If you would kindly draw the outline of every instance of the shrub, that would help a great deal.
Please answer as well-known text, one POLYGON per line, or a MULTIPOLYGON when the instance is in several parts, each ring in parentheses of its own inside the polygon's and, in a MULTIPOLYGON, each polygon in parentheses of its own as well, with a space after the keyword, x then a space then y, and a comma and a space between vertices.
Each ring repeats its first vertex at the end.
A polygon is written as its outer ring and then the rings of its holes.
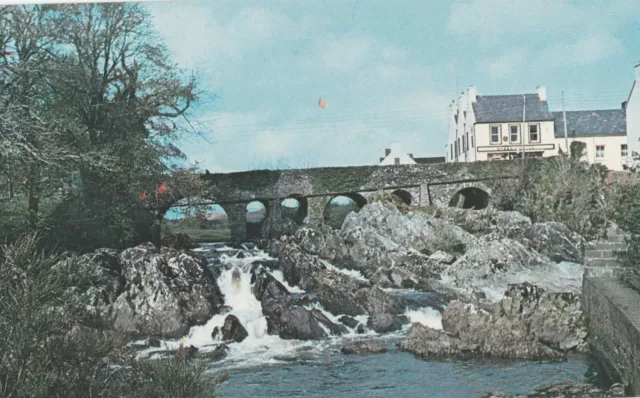
POLYGON ((626 249, 621 251, 617 252, 617 257, 620 263, 624 268, 622 279, 626 284, 640 292, 640 186, 636 185, 627 185, 625 186, 619 186, 613 191, 611 203, 613 210, 613 218, 620 228, 626 231, 630 235, 626 240, 626 249))
POLYGON ((494 188, 494 195, 497 199, 494 205, 500 210, 515 210, 531 218, 533 222, 557 221, 565 224, 571 229, 589 239, 595 239, 604 234, 610 217, 605 183, 606 169, 599 165, 592 165, 570 158, 557 157, 545 162, 527 162, 519 179, 499 181, 494 188))
POLYGON ((137 362, 130 351, 121 349, 128 337, 111 331, 93 329, 79 324, 85 316, 85 305, 73 295, 88 286, 101 284, 101 274, 87 264, 81 262, 79 257, 48 252, 39 249, 37 235, 27 235, 12 244, 0 247, 0 347, 0 397, 119 397, 128 396, 189 397, 212 396, 216 379, 204 372, 204 364, 182 363, 178 358, 150 364, 137 362))
POLYGON ((148 360, 137 363, 135 367, 138 382, 127 396, 133 398, 144 398, 148 397, 165 398, 183 397, 187 398, 211 398, 217 384, 227 379, 228 375, 224 373, 215 376, 207 372, 207 363, 199 361, 191 361, 175 358, 148 360))

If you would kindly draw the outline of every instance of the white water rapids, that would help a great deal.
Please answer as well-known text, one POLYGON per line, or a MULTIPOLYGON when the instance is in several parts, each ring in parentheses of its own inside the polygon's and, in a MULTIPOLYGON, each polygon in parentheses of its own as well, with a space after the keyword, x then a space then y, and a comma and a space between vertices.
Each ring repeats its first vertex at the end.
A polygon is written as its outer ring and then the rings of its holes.
MULTIPOLYGON (((323 350, 347 340, 365 336, 369 338, 384 337, 399 337, 410 325, 405 325, 402 331, 380 335, 370 330, 362 336, 347 326, 348 333, 342 336, 333 336, 317 340, 288 340, 267 333, 267 321, 262 312, 262 307, 251 291, 251 264, 257 261, 274 261, 265 252, 257 250, 242 250, 243 258, 238 258, 236 250, 226 247, 217 247, 211 251, 216 252, 221 264, 215 266, 223 269, 217 281, 225 300, 225 305, 232 308, 228 313, 215 315, 204 325, 192 327, 188 334, 181 339, 161 341, 161 347, 151 348, 141 351, 140 355, 145 356, 156 352, 176 349, 182 346, 195 346, 202 352, 212 351, 221 343, 219 335, 215 341, 211 335, 215 327, 221 328, 228 314, 235 315, 248 332, 248 337, 240 343, 228 343, 229 351, 223 362, 229 365, 241 367, 277 363, 303 355, 321 354, 323 350), (233 277, 234 269, 239 271, 240 279, 233 277)), ((427 307, 405 311, 405 315, 413 322, 419 322, 436 329, 441 329, 441 314, 436 310, 427 307)), ((284 281, 282 270, 268 271, 292 293, 305 293, 300 288, 290 286, 284 281)), ((311 303, 307 308, 317 308, 335 324, 342 324, 338 319, 343 314, 331 314, 318 303, 311 303)), ((330 267, 354 278, 363 279, 362 275, 354 271, 343 271, 327 263, 330 267)), ((361 323, 366 324, 368 316, 363 315, 353 317, 361 323)), ((203 252, 209 252, 208 248, 204 247, 196 250, 203 252)))

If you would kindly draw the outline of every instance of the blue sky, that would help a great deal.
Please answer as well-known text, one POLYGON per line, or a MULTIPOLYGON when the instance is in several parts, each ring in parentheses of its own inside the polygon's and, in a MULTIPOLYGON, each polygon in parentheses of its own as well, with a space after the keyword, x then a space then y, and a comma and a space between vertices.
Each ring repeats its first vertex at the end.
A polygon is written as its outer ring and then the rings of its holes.
POLYGON ((567 110, 617 108, 627 96, 634 76, 633 67, 640 62, 640 0, 464 0, 442 1, 424 0, 258 1, 206 1, 145 2, 155 20, 156 28, 179 65, 197 72, 203 93, 190 118, 204 136, 186 138, 179 144, 191 160, 198 161, 212 172, 231 172, 278 164, 292 167, 376 164, 391 141, 399 141, 416 156, 443 156, 449 118, 448 106, 460 91, 473 84, 481 95, 533 92, 538 84, 546 85, 551 109, 559 111, 561 91, 565 90, 567 110), (317 106, 320 96, 327 102, 326 110, 317 106))

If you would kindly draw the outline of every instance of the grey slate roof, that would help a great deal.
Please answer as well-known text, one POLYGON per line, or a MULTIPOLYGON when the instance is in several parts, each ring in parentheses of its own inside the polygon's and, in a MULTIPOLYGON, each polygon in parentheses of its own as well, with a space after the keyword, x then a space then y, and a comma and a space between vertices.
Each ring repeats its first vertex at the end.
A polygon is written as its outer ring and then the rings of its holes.
MULTIPOLYGON (((566 111, 568 137, 617 136, 621 136, 626 135, 626 119, 625 112, 621 109, 613 109, 609 110, 566 111)), ((562 112, 553 112, 555 119, 554 124, 555 138, 564 138, 564 121, 562 112)))
MULTIPOLYGON (((473 107, 477 123, 508 122, 522 122, 523 116, 523 94, 517 95, 499 95, 477 96, 477 101, 473 103, 473 107)), ((524 94, 526 98, 526 104, 525 121, 544 121, 553 120, 553 116, 549 110, 548 105, 546 101, 540 101, 538 94, 524 94)))

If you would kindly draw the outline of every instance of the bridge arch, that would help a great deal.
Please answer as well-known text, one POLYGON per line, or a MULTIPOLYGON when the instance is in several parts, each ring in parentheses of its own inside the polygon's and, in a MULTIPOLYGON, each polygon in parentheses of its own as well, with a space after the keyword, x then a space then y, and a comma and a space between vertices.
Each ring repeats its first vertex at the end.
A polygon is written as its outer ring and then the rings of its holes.
POLYGON ((158 215, 162 217, 161 233, 160 234, 162 238, 180 233, 188 235, 193 240, 197 242, 211 242, 228 240, 230 236, 229 221, 229 216, 225 209, 219 205, 213 203, 213 200, 204 197, 192 196, 190 197, 184 197, 168 204, 162 213, 158 215))
POLYGON ((246 230, 247 238, 262 238, 263 236, 262 232, 263 226, 269 215, 269 204, 264 201, 257 199, 255 199, 246 204, 246 230))
POLYGON ((451 198, 449 202, 449 207, 457 207, 465 209, 470 209, 479 210, 487 208, 490 205, 491 197, 487 190, 474 186, 468 186, 470 187, 465 187, 457 191, 451 198))
POLYGON ((289 218, 299 225, 303 224, 308 215, 309 209, 309 204, 307 198, 299 194, 293 194, 282 200, 280 204, 282 208, 282 216, 289 218))
POLYGON ((347 215, 353 211, 358 213, 367 203, 366 198, 360 194, 355 192, 353 193, 349 193, 337 195, 331 198, 325 207, 323 216, 325 224, 335 229, 340 229, 347 215))
POLYGON ((409 206, 413 204, 413 198, 410 192, 407 191, 403 189, 397 189, 391 193, 393 195, 399 199, 405 204, 409 206))

